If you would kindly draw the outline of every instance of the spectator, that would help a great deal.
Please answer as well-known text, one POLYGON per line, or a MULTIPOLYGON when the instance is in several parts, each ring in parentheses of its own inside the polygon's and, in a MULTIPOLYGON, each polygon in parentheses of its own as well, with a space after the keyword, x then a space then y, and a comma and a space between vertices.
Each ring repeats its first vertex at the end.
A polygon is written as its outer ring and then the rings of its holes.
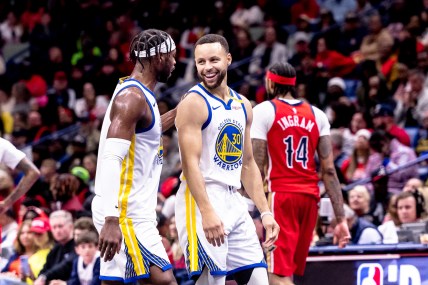
POLYGON ((425 202, 423 196, 417 191, 407 191, 401 193, 397 195, 395 202, 395 206, 397 211, 398 224, 394 224, 394 220, 387 221, 378 227, 383 236, 383 243, 398 243, 398 238, 397 231, 400 225, 407 223, 412 223, 420 221, 423 216, 425 212, 425 202))
MULTIPOLYGON (((2 266, 1 272, 4 273, 6 272, 11 273, 18 278, 21 276, 21 271, 20 256, 24 255, 30 258, 38 249, 35 243, 33 234, 30 230, 31 226, 31 220, 26 220, 21 223, 18 229, 17 237, 14 243, 14 254, 7 260, 7 264, 4 267, 2 266)), ((2 252, 2 259, 8 258, 2 252)))
MULTIPOLYGON (((264 73, 267 66, 277 62, 287 61, 288 57, 288 52, 286 46, 278 41, 276 28, 272 26, 267 26, 264 30, 263 41, 257 45, 252 54, 253 59, 251 62, 248 70, 251 78, 254 82, 250 83, 257 88, 262 81, 262 77, 264 73)), ((265 99, 265 92, 263 87, 262 94, 261 98, 255 98, 258 103, 265 99)))
MULTIPOLYGON (((46 258, 46 262, 40 272, 40 274, 45 274, 53 267, 64 259, 71 255, 75 254, 74 248, 73 231, 73 219, 71 214, 63 210, 59 210, 51 213, 49 217, 49 221, 53 236, 55 241, 55 245, 49 253, 46 258)), ((39 283, 34 283, 36 285, 39 283)))
MULTIPOLYGON (((344 205, 345 215, 351 235, 351 244, 382 244, 382 234, 380 233, 375 225, 363 218, 358 216, 348 205, 344 205)), ((334 224, 334 219, 332 223, 334 224)))
POLYGON ((352 153, 343 163, 341 167, 341 171, 343 174, 347 182, 352 182, 356 181, 365 177, 365 170, 368 159, 370 154, 369 141, 371 134, 367 129, 360 129, 355 135, 356 138, 352 153))
POLYGON ((73 261, 73 266, 70 279, 66 282, 62 280, 53 280, 48 283, 51 285, 82 285, 86 284, 91 285, 101 285, 101 280, 99 279, 100 271, 100 260, 98 248, 98 236, 94 231, 89 231, 84 234, 79 236, 75 241, 75 250, 77 254, 73 261))
POLYGON ((28 261, 31 269, 30 276, 24 276, 27 277, 27 282, 31 282, 36 279, 39 275, 43 267, 45 266, 52 249, 54 245, 54 240, 49 222, 49 220, 45 218, 37 217, 32 220, 31 225, 30 232, 32 232, 34 236, 35 245, 37 246, 38 250, 30 257, 28 261), (32 281, 28 280, 31 279, 32 281))
MULTIPOLYGON (((1 250, 2 258, 6 259, 12 256, 14 252, 14 248, 13 244, 18 234, 18 224, 16 223, 15 216, 12 210, 9 210, 4 213, 0 214, 1 239, 1 250)), ((6 264, 0 263, 1 267, 2 267, 6 264)))
MULTIPOLYGON (((65 281, 70 278, 73 267, 74 262, 77 255, 71 254, 69 256, 51 268, 42 275, 40 275, 35 284, 49 284, 53 280, 61 280, 65 281)), ((81 217, 74 222, 73 239, 76 240, 89 233, 90 232, 94 232, 97 236, 97 231, 90 217, 81 217)))
POLYGON ((345 56, 337 51, 332 50, 327 41, 325 37, 320 37, 317 41, 315 63, 318 69, 325 70, 323 71, 327 72, 328 77, 344 77, 349 76, 356 66, 356 63, 353 58, 345 56))
MULTIPOLYGON (((377 130, 372 135, 369 141, 370 147, 373 152, 369 157, 366 167, 366 177, 372 177, 375 175, 379 174, 379 170, 382 169, 389 171, 398 167, 417 158, 416 157, 414 150, 400 143, 397 139, 393 138, 391 134, 381 130, 377 130)), ((415 165, 396 172, 388 176, 388 182, 387 191, 390 195, 392 194, 401 192, 407 180, 415 176, 417 172, 417 166, 415 165)), ((382 197, 387 200, 388 200, 388 197, 382 197)))
POLYGON ((74 104, 74 109, 75 113, 78 118, 93 118, 102 119, 107 109, 109 102, 106 96, 101 95, 97 95, 93 85, 91 82, 86 82, 83 86, 83 98, 77 99, 75 106, 74 104))
POLYGON ((404 192, 411 191, 409 192, 417 191, 423 187, 423 183, 421 179, 417 178, 410 178, 405 184, 403 188, 403 192, 404 192))
POLYGON ((406 131, 402 128, 397 125, 394 120, 394 112, 393 108, 385 104, 381 104, 376 106, 373 116, 373 125, 375 129, 383 130, 389 133, 392 137, 396 139, 402 144, 406 146, 410 146, 410 138, 406 131))
POLYGON ((385 38, 393 39, 387 30, 383 28, 382 22, 381 18, 379 14, 373 14, 369 19, 368 29, 369 31, 368 35, 365 36, 360 47, 360 52, 363 60, 372 60, 377 61, 379 58, 379 52, 378 45, 381 34, 385 38))

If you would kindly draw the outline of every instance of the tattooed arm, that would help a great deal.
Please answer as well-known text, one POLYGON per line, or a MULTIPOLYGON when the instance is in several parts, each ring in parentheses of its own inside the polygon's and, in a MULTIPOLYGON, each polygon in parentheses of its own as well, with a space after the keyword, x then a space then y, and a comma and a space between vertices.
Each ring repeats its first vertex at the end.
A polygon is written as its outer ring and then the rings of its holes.
POLYGON ((317 150, 321 166, 321 176, 326 190, 330 198, 336 218, 336 226, 334 232, 334 243, 338 243, 339 247, 343 247, 349 242, 350 236, 348 226, 344 215, 343 198, 340 185, 335 168, 332 150, 332 145, 330 136, 322 136, 319 140, 317 150))
POLYGON ((3 200, 0 204, 0 213, 4 212, 10 207, 22 196, 29 190, 38 179, 40 175, 40 173, 36 166, 27 158, 25 157, 17 164, 16 169, 24 173, 24 177, 20 181, 13 192, 3 200))
POLYGON ((252 145, 254 157, 256 163, 260 171, 262 178, 263 182, 265 179, 265 168, 267 161, 267 143, 265 140, 259 139, 252 139, 252 145))

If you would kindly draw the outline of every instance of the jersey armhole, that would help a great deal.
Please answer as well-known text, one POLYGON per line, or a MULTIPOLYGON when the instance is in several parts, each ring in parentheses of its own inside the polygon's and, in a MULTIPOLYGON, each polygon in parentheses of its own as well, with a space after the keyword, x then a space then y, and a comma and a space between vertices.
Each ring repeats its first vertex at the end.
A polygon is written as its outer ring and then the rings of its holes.
POLYGON ((208 117, 207 119, 202 126, 201 130, 202 129, 203 131, 209 124, 212 118, 212 112, 211 107, 208 101, 199 91, 195 90, 191 90, 187 93, 193 92, 199 95, 205 100, 208 110, 208 117))

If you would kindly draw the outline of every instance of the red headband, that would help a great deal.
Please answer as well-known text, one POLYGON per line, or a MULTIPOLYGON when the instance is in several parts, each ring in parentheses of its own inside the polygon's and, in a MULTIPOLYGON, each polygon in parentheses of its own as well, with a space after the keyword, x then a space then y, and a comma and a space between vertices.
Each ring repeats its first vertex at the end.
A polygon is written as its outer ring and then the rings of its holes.
POLYGON ((296 81, 296 77, 284 77, 273 73, 269 71, 267 71, 266 76, 271 80, 276 83, 284 85, 289 85, 294 86, 296 81))

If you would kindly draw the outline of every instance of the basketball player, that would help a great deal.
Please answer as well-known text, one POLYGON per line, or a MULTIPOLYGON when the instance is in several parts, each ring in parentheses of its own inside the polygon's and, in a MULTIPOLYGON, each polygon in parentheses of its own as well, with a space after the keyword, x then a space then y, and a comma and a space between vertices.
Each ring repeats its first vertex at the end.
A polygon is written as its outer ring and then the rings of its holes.
POLYGON ((101 267, 100 278, 103 284, 119 284, 137 281, 142 283, 146 279, 152 284, 177 284, 173 275, 169 261, 156 226, 156 215, 157 193, 162 163, 162 147, 161 135, 162 131, 172 126, 175 113, 169 112, 161 119, 153 90, 157 82, 166 82, 175 66, 176 45, 168 33, 159 30, 149 29, 135 35, 130 46, 130 58, 135 65, 134 69, 130 76, 119 80, 106 113, 102 126, 95 185, 95 197, 92 204, 93 220, 100 234, 101 267))
POLYGON ((321 110, 305 102, 294 99, 296 74, 294 68, 286 62, 274 63, 268 70, 265 79, 267 93, 276 99, 260 103, 254 109, 254 123, 251 130, 251 135, 255 159, 264 178, 265 161, 268 161, 266 178, 268 185, 270 205, 274 215, 282 230, 276 243, 276 249, 267 255, 270 284, 293 284, 292 278, 294 274, 303 275, 310 244, 317 218, 319 195, 318 183, 319 179, 316 169, 315 154, 317 153, 320 161, 321 175, 327 192, 332 202, 333 209, 338 222, 334 231, 334 242, 343 247, 349 242, 350 236, 343 210, 343 199, 338 179, 335 171, 330 136, 330 127, 327 117, 321 110))
MULTIPOLYGON (((22 196, 26 194, 29 190, 39 178, 40 172, 36 166, 26 157, 25 153, 19 150, 11 143, 7 139, 0 138, 0 162, 11 169, 18 171, 22 171, 24 175, 13 191, 13 182, 7 183, 11 179, 6 179, 8 175, 2 175, 1 181, 11 187, 5 187, 4 189, 0 189, 0 215, 5 213, 10 207, 14 206, 14 203, 19 200, 22 196)), ((18 209, 14 209, 16 215, 18 209)))
POLYGON ((266 230, 265 247, 270 247, 277 238, 279 228, 272 216, 263 192, 261 176, 253 157, 249 132, 252 120, 252 109, 249 101, 227 86, 227 69, 232 59, 226 39, 219 35, 209 34, 202 37, 196 42, 194 54, 198 75, 202 82, 192 87, 178 107, 176 121, 183 173, 176 199, 176 222, 180 244, 185 255, 186 264, 190 276, 197 280, 196 284, 224 285, 226 275, 232 275, 238 284, 259 285, 268 284, 266 265, 261 245, 256 234, 254 223, 248 212, 244 199, 237 191, 241 186, 241 181, 255 204, 261 212, 262 222, 266 230))

